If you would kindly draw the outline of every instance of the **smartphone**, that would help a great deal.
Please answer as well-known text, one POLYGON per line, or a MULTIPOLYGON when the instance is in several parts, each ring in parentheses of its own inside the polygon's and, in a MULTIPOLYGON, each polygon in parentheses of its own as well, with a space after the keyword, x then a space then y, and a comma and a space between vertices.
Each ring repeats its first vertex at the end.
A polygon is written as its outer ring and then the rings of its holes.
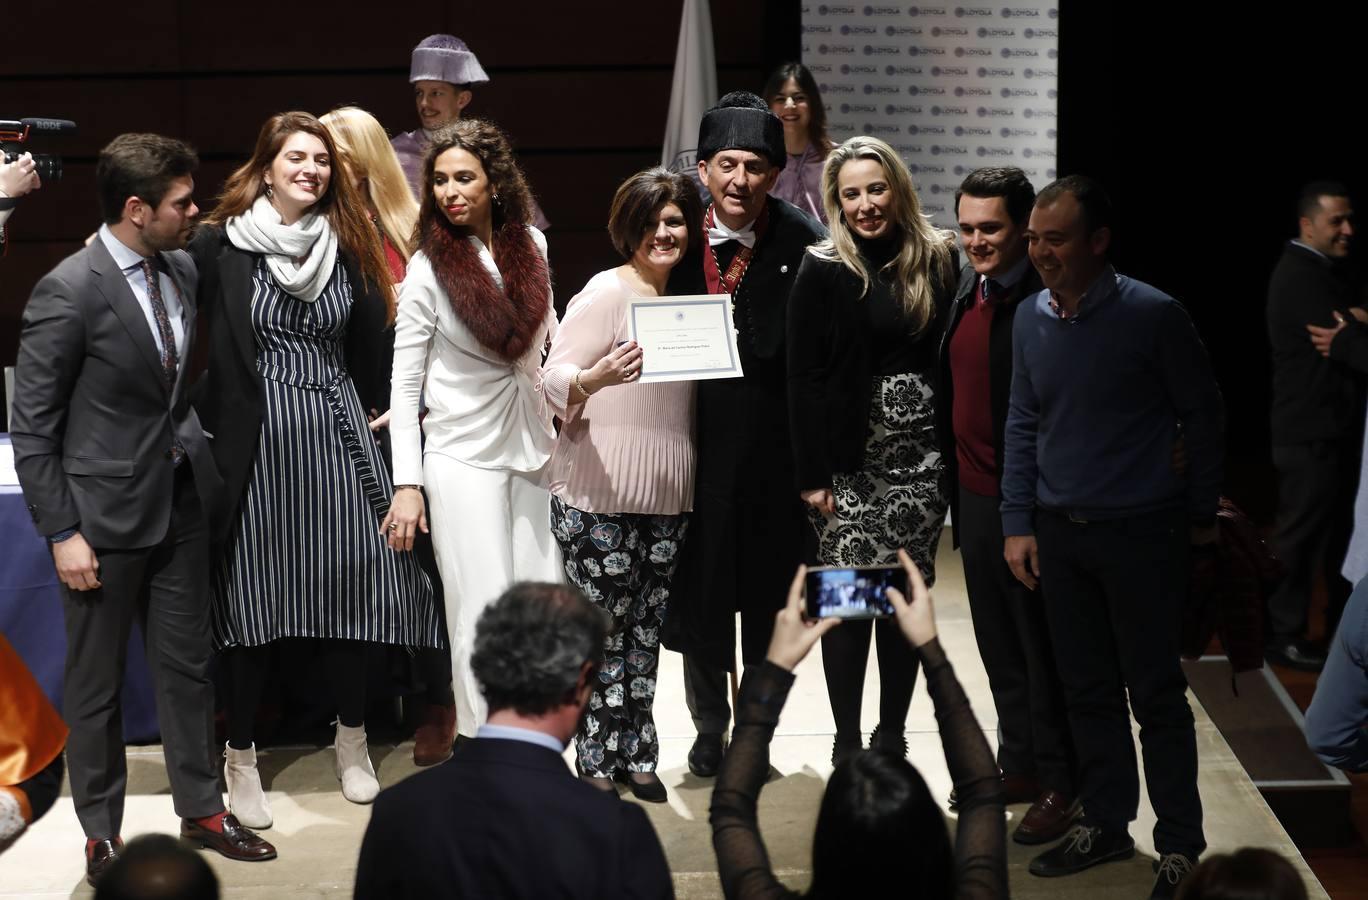
POLYGON ((808 619, 837 618, 876 618, 894 616, 894 610, 887 596, 887 588, 894 587, 906 596, 906 574, 900 565, 848 568, 824 567, 809 568, 806 574, 805 595, 805 612, 808 619))

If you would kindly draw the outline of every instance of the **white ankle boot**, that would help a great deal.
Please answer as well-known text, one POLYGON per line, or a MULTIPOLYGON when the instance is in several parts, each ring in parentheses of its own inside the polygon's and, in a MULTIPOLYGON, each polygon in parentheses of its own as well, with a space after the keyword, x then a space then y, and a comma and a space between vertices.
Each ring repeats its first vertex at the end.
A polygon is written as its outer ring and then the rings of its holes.
POLYGON ((363 804, 372 803, 379 791, 379 784, 369 756, 364 726, 352 728, 338 722, 335 741, 337 776, 340 780, 344 797, 354 803, 363 804))
POLYGON ((260 780, 254 743, 250 749, 238 750, 226 745, 224 754, 225 760, 224 773, 228 796, 228 808, 243 826, 254 829, 270 828, 273 822, 271 811, 260 780))

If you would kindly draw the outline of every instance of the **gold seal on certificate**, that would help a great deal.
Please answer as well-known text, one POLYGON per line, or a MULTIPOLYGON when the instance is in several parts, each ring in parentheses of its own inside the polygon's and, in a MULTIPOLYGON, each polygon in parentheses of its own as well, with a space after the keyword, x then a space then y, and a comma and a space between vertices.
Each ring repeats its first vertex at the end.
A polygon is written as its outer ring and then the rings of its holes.
POLYGON ((737 346, 729 294, 647 298, 635 297, 628 300, 628 334, 643 349, 642 383, 743 377, 737 346))

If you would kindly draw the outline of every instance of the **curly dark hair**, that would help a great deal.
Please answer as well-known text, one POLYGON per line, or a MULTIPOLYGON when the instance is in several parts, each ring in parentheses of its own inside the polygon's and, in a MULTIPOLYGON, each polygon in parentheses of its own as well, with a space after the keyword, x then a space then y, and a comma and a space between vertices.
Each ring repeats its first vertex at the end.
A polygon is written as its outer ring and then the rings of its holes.
POLYGON ((466 150, 480 161, 490 184, 493 229, 497 231, 506 223, 530 224, 533 220, 533 196, 517 163, 507 136, 494 123, 478 118, 462 118, 437 131, 424 159, 423 170, 423 187, 418 224, 415 231, 414 244, 419 244, 426 222, 436 221, 446 224, 446 218, 437 207, 434 192, 434 162, 442 153, 454 148, 466 150))
POLYGON ((541 715, 573 699, 582 666, 589 661, 596 669, 602 664, 608 627, 607 615, 573 586, 547 583, 521 582, 514 584, 482 612, 477 622, 471 665, 491 712, 511 708, 524 715, 541 715))

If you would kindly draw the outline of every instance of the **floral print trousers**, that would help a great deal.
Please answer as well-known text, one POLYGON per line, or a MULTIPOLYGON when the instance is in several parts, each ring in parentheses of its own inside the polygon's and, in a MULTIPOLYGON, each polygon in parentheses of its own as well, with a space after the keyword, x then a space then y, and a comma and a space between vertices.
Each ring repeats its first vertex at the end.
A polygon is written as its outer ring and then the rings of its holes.
POLYGON ((659 634, 680 549, 687 527, 687 515, 604 514, 578 510, 552 495, 551 528, 561 548, 567 580, 612 616, 612 625, 605 641, 605 657, 576 738, 577 758, 582 774, 609 777, 619 771, 654 772, 659 757, 659 742, 652 714, 659 654, 659 634))

